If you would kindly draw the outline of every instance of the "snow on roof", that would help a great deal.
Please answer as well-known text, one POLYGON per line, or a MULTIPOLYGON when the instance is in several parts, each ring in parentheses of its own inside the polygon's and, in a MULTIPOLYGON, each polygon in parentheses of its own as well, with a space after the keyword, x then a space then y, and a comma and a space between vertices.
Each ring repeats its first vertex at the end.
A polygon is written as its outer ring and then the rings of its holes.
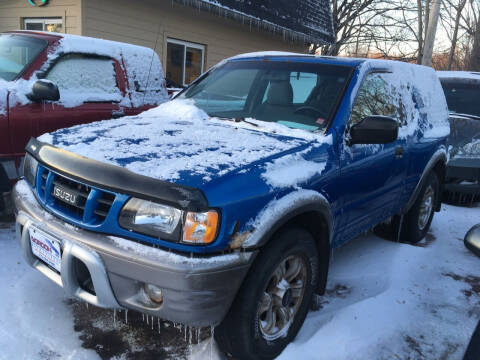
POLYGON ((256 28, 262 28, 268 31, 273 31, 281 35, 285 38, 312 43, 333 43, 335 40, 332 14, 329 0, 319 0, 279 1, 271 0, 259 2, 255 1, 233 0, 175 0, 176 2, 194 7, 198 9, 204 9, 220 16, 230 18, 256 28))
POLYGON ((438 76, 442 79, 453 78, 469 79, 473 79, 480 80, 480 72, 459 71, 437 71, 438 76))

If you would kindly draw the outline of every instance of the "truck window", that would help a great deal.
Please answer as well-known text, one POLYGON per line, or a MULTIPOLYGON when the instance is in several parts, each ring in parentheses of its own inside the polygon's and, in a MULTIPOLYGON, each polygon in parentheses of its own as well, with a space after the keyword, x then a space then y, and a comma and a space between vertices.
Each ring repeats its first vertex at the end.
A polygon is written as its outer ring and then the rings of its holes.
POLYGON ((403 107, 401 103, 401 98, 394 84, 390 81, 389 74, 379 73, 371 73, 367 75, 360 88, 353 107, 350 121, 352 125, 356 124, 366 117, 377 115, 392 117, 403 123, 403 107))
POLYGON ((210 86, 208 92, 200 92, 196 100, 197 106, 205 107, 214 112, 227 108, 233 111, 240 111, 244 108, 251 85, 258 73, 258 70, 254 69, 242 69, 235 72, 226 73, 210 86), (231 85, 235 83, 235 87, 231 85))
POLYGON ((290 83, 292 87, 293 91, 293 104, 301 104, 305 103, 310 94, 317 84, 317 80, 318 76, 314 73, 300 72, 292 72, 290 75, 290 83))
POLYGON ((22 73, 37 57, 47 45, 46 41, 22 35, 15 35, 5 34, 0 36, 0 79, 8 81, 12 81, 18 78, 22 73))
POLYGON ((76 54, 66 55, 59 59, 48 72, 45 78, 55 83, 58 87, 60 91, 60 99, 63 103, 68 102, 118 102, 122 100, 122 95, 118 87, 113 60, 108 58, 92 57, 76 54))

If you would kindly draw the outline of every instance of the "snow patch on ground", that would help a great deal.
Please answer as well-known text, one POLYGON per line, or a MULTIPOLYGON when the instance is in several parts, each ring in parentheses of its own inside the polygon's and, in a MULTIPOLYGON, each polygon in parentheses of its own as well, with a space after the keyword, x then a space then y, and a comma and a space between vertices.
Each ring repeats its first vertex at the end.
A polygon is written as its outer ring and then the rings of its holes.
POLYGON ((0 224, 0 277, 2 281, 2 287, 0 299, 0 360, 23 359, 72 359, 87 360, 100 359, 94 351, 83 349, 80 341, 74 330, 71 309, 65 304, 66 299, 62 289, 35 270, 27 266, 21 255, 21 249, 15 238, 15 231, 13 225, 0 224))

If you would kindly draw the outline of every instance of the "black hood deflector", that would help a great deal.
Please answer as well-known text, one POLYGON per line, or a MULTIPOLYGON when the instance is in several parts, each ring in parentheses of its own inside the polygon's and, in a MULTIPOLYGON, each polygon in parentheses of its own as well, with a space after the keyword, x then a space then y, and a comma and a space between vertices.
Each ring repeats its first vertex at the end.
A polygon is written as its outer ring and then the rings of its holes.
POLYGON ((203 211, 209 208, 208 201, 202 191, 198 189, 164 181, 137 174, 121 167, 90 159, 39 141, 32 137, 26 147, 26 151, 42 164, 54 171, 69 178, 91 186, 133 196, 141 199, 164 203, 181 209, 195 211, 203 211))

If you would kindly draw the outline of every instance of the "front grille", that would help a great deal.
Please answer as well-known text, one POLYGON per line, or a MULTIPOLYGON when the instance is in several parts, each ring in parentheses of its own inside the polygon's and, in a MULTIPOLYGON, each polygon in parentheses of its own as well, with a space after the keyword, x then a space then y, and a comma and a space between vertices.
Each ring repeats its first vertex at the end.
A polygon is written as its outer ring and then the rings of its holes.
POLYGON ((37 190, 39 198, 43 201, 45 205, 61 215, 84 224, 95 225, 103 223, 106 219, 110 211, 116 196, 112 193, 86 185, 58 174, 44 167, 39 165, 37 177, 37 190), (54 197, 53 193, 55 185, 64 189, 71 190, 76 196, 76 200, 74 204, 68 201, 54 197))

